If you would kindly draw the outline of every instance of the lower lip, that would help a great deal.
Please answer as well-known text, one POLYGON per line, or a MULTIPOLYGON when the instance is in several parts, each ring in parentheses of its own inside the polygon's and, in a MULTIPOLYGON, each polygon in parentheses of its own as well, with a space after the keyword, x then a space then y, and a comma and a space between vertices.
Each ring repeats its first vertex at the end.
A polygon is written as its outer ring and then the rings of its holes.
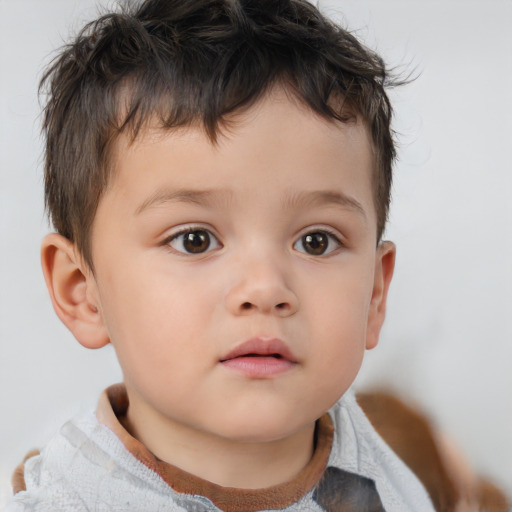
POLYGON ((243 374, 248 377, 255 378, 265 378, 274 376, 288 371, 294 367, 295 363, 283 358, 277 358, 269 356, 261 356, 257 357, 239 357, 227 360, 222 362, 222 365, 243 374))

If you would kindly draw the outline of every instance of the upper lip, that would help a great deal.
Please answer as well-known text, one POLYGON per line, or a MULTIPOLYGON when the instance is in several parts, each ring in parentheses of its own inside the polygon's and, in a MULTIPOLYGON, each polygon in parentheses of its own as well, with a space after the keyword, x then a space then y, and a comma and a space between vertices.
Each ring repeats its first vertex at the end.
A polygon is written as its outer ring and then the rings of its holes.
POLYGON ((240 357, 252 355, 263 356, 279 356, 292 362, 297 362, 296 357, 284 341, 276 338, 255 337, 243 342, 236 346, 224 356, 220 360, 221 362, 240 357))

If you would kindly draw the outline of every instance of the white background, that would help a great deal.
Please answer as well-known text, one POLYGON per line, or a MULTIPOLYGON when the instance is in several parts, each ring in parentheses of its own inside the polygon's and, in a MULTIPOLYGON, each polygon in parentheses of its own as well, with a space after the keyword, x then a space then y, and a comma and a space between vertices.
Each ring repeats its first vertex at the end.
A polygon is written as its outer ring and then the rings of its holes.
MULTIPOLYGON (((368 354, 358 381, 358 387, 385 387, 420 405, 440 427, 457 440, 474 466, 512 492, 512 4, 512 0, 328 0, 319 5, 382 54, 388 63, 418 76, 413 83, 392 93, 396 114, 395 128, 400 134, 400 160, 396 168, 393 206, 387 236, 398 245, 397 269, 391 291, 388 319, 378 348, 368 354)), ((89 353, 78 344, 54 316, 43 282, 39 262, 39 243, 48 229, 43 214, 41 156, 36 88, 38 79, 49 54, 96 12, 93 0, 0 0, 0 501, 5 499, 12 470, 30 448, 41 446, 68 417, 93 406, 101 389, 122 378, 111 348, 89 353)))

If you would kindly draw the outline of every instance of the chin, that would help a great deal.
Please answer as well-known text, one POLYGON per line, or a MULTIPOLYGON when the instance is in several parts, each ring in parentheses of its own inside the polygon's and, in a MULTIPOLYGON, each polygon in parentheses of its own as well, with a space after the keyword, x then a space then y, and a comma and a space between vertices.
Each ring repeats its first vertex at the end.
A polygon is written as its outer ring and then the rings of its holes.
POLYGON ((258 418, 252 417, 246 417, 241 421, 231 421, 222 430, 221 436, 230 440, 243 443, 266 443, 280 440, 289 436, 311 425, 314 421, 304 423, 297 423, 297 416, 291 420, 283 418, 276 418, 275 415, 271 417, 259 415, 258 418))

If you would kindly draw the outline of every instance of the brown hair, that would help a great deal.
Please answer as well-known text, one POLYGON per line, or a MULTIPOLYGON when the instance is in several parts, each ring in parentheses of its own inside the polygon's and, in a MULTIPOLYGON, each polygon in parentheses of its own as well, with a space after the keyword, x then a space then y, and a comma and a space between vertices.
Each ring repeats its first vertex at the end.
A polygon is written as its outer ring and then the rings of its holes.
POLYGON ((88 264, 92 267, 90 231, 100 197, 108 183, 112 166, 109 159, 113 142, 126 129, 134 139, 145 123, 156 118, 164 129, 199 123, 214 142, 220 124, 229 114, 252 105, 274 85, 282 85, 303 103, 325 118, 345 122, 359 114, 367 125, 372 138, 376 161, 374 196, 378 219, 377 234, 380 241, 387 217, 395 149, 390 127, 391 107, 384 87, 393 84, 381 58, 366 48, 352 35, 327 19, 306 0, 146 0, 131 3, 88 24, 69 45, 65 46, 52 62, 42 77, 39 91, 49 93, 44 110, 43 130, 46 138, 45 165, 45 198, 47 211, 57 231, 75 243, 88 264))

